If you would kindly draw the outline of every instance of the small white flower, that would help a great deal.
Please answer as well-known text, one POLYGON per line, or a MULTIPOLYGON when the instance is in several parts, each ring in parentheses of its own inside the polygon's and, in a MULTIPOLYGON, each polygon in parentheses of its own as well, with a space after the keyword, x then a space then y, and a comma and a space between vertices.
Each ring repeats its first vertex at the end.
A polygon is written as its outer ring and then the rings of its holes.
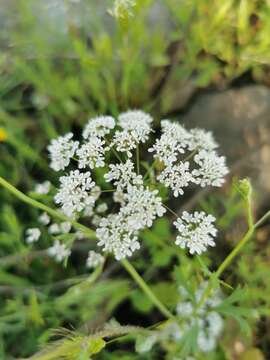
POLYGON ((78 165, 79 169, 88 167, 92 169, 96 167, 102 167, 105 165, 104 158, 104 153, 105 151, 103 145, 106 143, 98 137, 94 136, 90 137, 89 137, 88 141, 79 148, 76 153, 79 159, 78 158, 79 163, 78 165))
POLYGON ((51 185, 50 181, 45 181, 45 182, 38 184, 36 184, 35 189, 34 191, 39 194, 40 194, 44 195, 49 193, 51 186, 51 185))
POLYGON ((54 223, 50 225, 48 229, 49 234, 56 235, 54 234, 59 234, 60 232, 60 228, 59 224, 55 223, 54 223))
POLYGON ((38 221, 43 225, 48 225, 50 222, 50 218, 46 212, 43 213, 39 216, 38 221))
POLYGON ((162 204, 162 199, 158 196, 158 190, 154 190, 152 191, 142 186, 138 187, 132 186, 128 186, 127 192, 125 195, 125 204, 120 210, 126 217, 126 221, 128 222, 129 226, 132 230, 136 229, 137 230, 152 226, 153 222, 157 217, 161 217, 166 211, 166 210, 162 204))
POLYGON ((105 259, 101 254, 97 253, 94 251, 89 251, 87 260, 86 262, 86 266, 89 268, 95 268, 104 263, 105 259))
POLYGON ((163 162, 167 166, 169 166, 176 162, 180 155, 185 153, 188 147, 190 140, 190 135, 188 131, 184 127, 177 123, 166 120, 162 120, 161 123, 162 130, 162 134, 160 138, 156 140, 155 144, 147 151, 154 152, 154 157, 158 159, 163 162))
POLYGON ((60 223, 60 233, 65 234, 65 233, 69 233, 72 227, 72 224, 69 222, 68 221, 60 223))
POLYGON ((132 110, 120 114, 118 119, 120 127, 131 134, 135 142, 138 143, 142 142, 143 143, 147 140, 148 140, 150 132, 151 132, 151 123, 153 122, 153 118, 148 114, 140 110, 132 110))
POLYGON ((198 346, 201 351, 206 353, 214 350, 217 344, 216 338, 212 336, 209 336, 204 330, 200 330, 198 334, 198 336, 197 340, 198 346))
POLYGON ((207 215, 203 212, 197 212, 197 211, 193 214, 184 211, 181 218, 178 218, 174 224, 180 233, 177 237, 175 243, 182 248, 188 248, 190 253, 192 254, 196 253, 200 254, 206 250, 207 246, 215 246, 214 238, 218 232, 212 223, 216 220, 212 215, 207 215))
POLYGON ((193 312, 194 311, 192 303, 189 301, 185 302, 181 302, 177 304, 177 308, 176 309, 177 313, 181 319, 181 317, 186 317, 190 316, 193 312))
POLYGON ((96 208, 96 212, 99 213, 103 213, 107 211, 108 209, 108 205, 106 203, 103 203, 99 204, 96 208))
POLYGON ((84 139, 88 139, 92 137, 104 137, 109 134, 112 129, 114 129, 115 125, 115 121, 113 117, 109 116, 100 116, 89 120, 83 132, 83 137, 84 139))
POLYGON ((122 190, 126 188, 127 188, 128 185, 140 185, 144 182, 141 175, 137 175, 134 170, 134 165, 132 161, 128 159, 125 163, 117 164, 116 165, 112 164, 109 165, 110 169, 108 173, 104 175, 104 177, 107 182, 111 182, 116 186, 118 190, 122 190))
POLYGON ((191 137, 190 138, 188 148, 189 146, 189 150, 193 151, 193 150, 197 149, 201 150, 202 149, 209 151, 211 151, 217 148, 219 146, 218 145, 214 139, 212 132, 208 131, 203 130, 205 129, 196 128, 195 129, 191 129, 190 132, 191 137))
POLYGON ((64 136, 61 136, 56 139, 53 139, 48 147, 49 154, 51 161, 50 166, 53 170, 58 171, 63 170, 69 165, 70 161, 70 160, 74 155, 79 145, 79 143, 80 142, 71 140, 73 136, 73 133, 69 133, 64 136))
POLYGON ((111 146, 115 146, 117 151, 122 152, 126 152, 129 158, 132 156, 132 150, 136 149, 137 145, 142 142, 143 143, 148 140, 151 129, 151 123, 153 120, 151 116, 139 110, 131 110, 133 111, 128 111, 119 115, 119 126, 124 130, 115 132, 113 140, 111 146))
POLYGON ((113 140, 111 144, 111 147, 115 146, 117 151, 121 152, 125 152, 129 158, 132 157, 132 150, 136 149, 137 145, 136 139, 134 137, 132 133, 126 130, 122 130, 124 131, 116 131, 114 135, 113 140))
POLYGON ((186 161, 185 163, 181 162, 179 164, 165 167, 165 168, 160 174, 157 178, 157 179, 167 187, 171 187, 169 188, 174 191, 173 192, 174 196, 177 197, 184 194, 183 188, 189 186, 190 182, 194 181, 192 174, 189 170, 189 162, 186 161))
POLYGON ((41 231, 37 228, 30 228, 26 230, 26 239, 25 239, 28 244, 34 243, 34 242, 38 241, 41 235, 41 231))
POLYGON ((69 256, 71 252, 69 248, 64 244, 61 244, 59 240, 56 240, 53 245, 53 246, 48 249, 48 255, 55 258, 57 262, 60 262, 69 256))
POLYGON ((112 252, 117 260, 127 257, 131 256, 134 251, 140 248, 138 240, 137 232, 131 232, 122 213, 117 214, 111 214, 107 217, 101 219, 99 226, 96 231, 96 234, 99 241, 98 246, 103 246, 103 251, 108 252, 112 252))
POLYGON ((88 217, 92 217, 94 214, 94 203, 90 205, 88 205, 86 206, 83 211, 83 216, 88 217))
POLYGON ((97 225, 98 227, 101 221, 102 217, 98 215, 94 215, 92 219, 92 224, 97 227, 97 225))
POLYGON ((218 156, 215 151, 210 152, 204 151, 206 150, 202 150, 197 154, 195 155, 194 159, 195 163, 201 166, 197 169, 194 169, 192 173, 195 179, 195 183, 203 187, 210 185, 218 187, 222 186, 225 181, 224 177, 228 174, 229 171, 226 165, 226 160, 224 156, 218 156))
POLYGON ((83 240, 85 238, 85 234, 81 231, 76 231, 75 233, 77 241, 78 240, 83 240))
POLYGON ((65 214, 70 217, 74 215, 75 212, 79 212, 83 210, 87 206, 95 203, 95 199, 93 197, 89 192, 95 185, 95 184, 92 180, 90 172, 82 173, 78 170, 70 171, 69 175, 60 177, 60 189, 54 198, 56 203, 62 205, 62 209, 65 214))

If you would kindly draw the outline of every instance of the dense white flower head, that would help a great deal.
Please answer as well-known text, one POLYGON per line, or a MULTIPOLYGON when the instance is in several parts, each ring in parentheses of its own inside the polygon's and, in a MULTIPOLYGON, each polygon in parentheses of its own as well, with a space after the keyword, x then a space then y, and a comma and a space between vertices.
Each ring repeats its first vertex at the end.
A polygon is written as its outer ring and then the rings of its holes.
POLYGON ((88 205, 94 204, 95 200, 89 192, 95 185, 95 184, 92 180, 90 172, 82 173, 78 170, 70 171, 69 175, 60 177, 60 188, 58 192, 55 196, 55 201, 57 204, 61 204, 63 212, 68 216, 71 217, 73 216, 75 212, 80 212, 88 205))
POLYGON ((51 182, 49 181, 45 181, 45 182, 38 184, 36 184, 34 191, 39 194, 45 195, 49 193, 51 186, 51 182))
POLYGON ((126 189, 129 185, 140 185, 144 182, 141 175, 137 175, 134 170, 134 165, 132 161, 128 159, 125 163, 121 163, 117 164, 116 165, 112 164, 109 165, 110 169, 110 171, 104 175, 106 181, 111 183, 116 186, 118 190, 122 189, 126 189))
POLYGON ((173 192, 173 196, 177 197, 184 194, 183 188, 184 188, 190 185, 190 183, 194 181, 193 175, 192 174, 189 169, 189 165, 190 165, 188 161, 184 162, 180 162, 179 164, 166 167, 165 168, 160 174, 157 178, 157 179, 167 187, 169 187, 173 192))
POLYGON ((188 144, 188 148, 192 151, 196 149, 203 149, 208 151, 212 151, 218 147, 218 145, 214 139, 212 132, 208 131, 203 130, 205 129, 196 128, 190 130, 190 136, 188 144))
POLYGON ((120 114, 118 118, 119 126, 124 130, 130 133, 136 142, 136 143, 140 143, 140 142, 144 143, 149 137, 150 132, 152 131, 151 129, 151 125, 153 121, 153 118, 148 114, 140 110, 132 110, 120 114))
POLYGON ((70 160, 74 155, 79 145, 79 141, 74 141, 72 140, 73 134, 69 133, 64 136, 61 136, 56 139, 52 140, 50 145, 48 146, 49 156, 51 160, 50 166, 53 170, 58 171, 63 170, 69 165, 70 161, 70 160))
POLYGON ((96 234, 99 241, 97 246, 102 246, 104 251, 113 253, 116 259, 119 260, 126 257, 130 257, 134 251, 139 249, 140 245, 138 241, 138 233, 135 231, 131 231, 125 217, 122 213, 117 214, 111 214, 107 217, 101 219, 99 226, 96 231, 96 234))
POLYGON ((215 151, 208 152, 202 149, 198 154, 195 155, 194 159, 195 163, 199 165, 199 168, 193 170, 192 174, 195 178, 195 183, 203 187, 210 185, 218 187, 222 186, 224 182, 224 178, 227 174, 229 172, 225 162, 226 160, 224 156, 218 156, 215 151))
POLYGON ((26 230, 26 239, 25 239, 28 244, 34 243, 34 242, 38 241, 41 235, 41 231, 37 228, 30 228, 26 230))
POLYGON ((113 117, 109 116, 101 116, 94 118, 90 119, 84 129, 83 134, 83 138, 87 140, 87 139, 91 139, 91 137, 104 137, 110 133, 112 129, 114 129, 115 125, 115 121, 113 117))
POLYGON ((115 133, 111 146, 115 146, 117 151, 127 153, 128 157, 132 157, 132 150, 136 149, 136 148, 139 143, 143 143, 147 141, 149 137, 150 132, 152 131, 151 124, 153 120, 151 116, 142 111, 138 110, 131 110, 133 111, 128 111, 119 115, 118 124, 122 129, 120 132, 118 129, 115 133))
POLYGON ((142 186, 138 187, 134 186, 128 186, 127 192, 124 196, 125 205, 120 210, 126 217, 130 228, 136 230, 142 229, 146 227, 151 227, 155 218, 163 216, 166 211, 165 207, 163 206, 161 197, 158 196, 158 190, 150 190, 142 186))
POLYGON ((196 253, 200 254, 206 250, 208 246, 215 246, 214 238, 217 233, 217 231, 213 224, 215 217, 211 215, 208 215, 204 212, 197 212, 197 211, 193 214, 184 211, 182 215, 174 224, 179 232, 179 234, 176 239, 175 243, 182 248, 188 248, 190 253, 192 254, 196 253))
POLYGON ((96 231, 97 236, 99 240, 98 245, 103 247, 103 251, 113 252, 117 260, 130 256, 131 256, 134 251, 140 248, 140 245, 138 241, 138 231, 147 227, 151 227, 153 222, 158 216, 162 216, 166 210, 162 205, 161 198, 157 196, 158 192, 157 190, 151 191, 147 188, 132 186, 128 186, 127 192, 123 194, 123 202, 118 214, 110 215, 106 218, 102 218, 96 231))
POLYGON ((184 154, 189 143, 191 136, 186 129, 179 124, 172 122, 168 120, 162 120, 161 122, 162 134, 160 138, 156 140, 155 144, 147 151, 154 153, 154 157, 158 159, 162 162, 167 166, 171 166, 172 164, 176 162, 180 154, 184 154))
POLYGON ((132 133, 128 131, 124 130, 122 131, 116 131, 111 144, 111 147, 114 146, 118 152, 125 152, 130 159, 132 156, 132 152, 137 146, 137 142, 132 133))
POLYGON ((102 255, 96 252, 91 250, 92 251, 89 251, 86 263, 86 266, 89 268, 95 268, 104 263, 105 259, 102 255))
POLYGON ((76 154, 78 157, 78 166, 80 169, 90 167, 88 168, 93 169, 97 167, 101 167, 105 166, 104 158, 104 154, 105 152, 104 147, 105 141, 101 140, 98 136, 93 136, 88 139, 86 143, 82 145, 78 150, 77 148, 76 154))
POLYGON ((55 258, 57 262, 61 262, 62 261, 69 256, 71 252, 69 248, 63 243, 61 244, 59 240, 56 240, 53 245, 53 246, 48 249, 48 253, 51 257, 55 258))
POLYGON ((207 300, 201 308, 199 312, 195 312, 196 308, 207 285, 207 283, 202 283, 197 290, 195 294, 195 303, 191 301, 191 299, 187 292, 183 294, 181 289, 181 301, 177 305, 176 311, 178 316, 182 319, 182 325, 176 324, 173 331, 174 331, 177 339, 180 340, 190 329, 195 323, 198 327, 197 343, 199 350, 206 353, 215 349, 217 345, 217 341, 222 332, 224 326, 224 322, 221 316, 213 308, 214 306, 218 306, 222 300, 221 293, 216 291, 207 300))

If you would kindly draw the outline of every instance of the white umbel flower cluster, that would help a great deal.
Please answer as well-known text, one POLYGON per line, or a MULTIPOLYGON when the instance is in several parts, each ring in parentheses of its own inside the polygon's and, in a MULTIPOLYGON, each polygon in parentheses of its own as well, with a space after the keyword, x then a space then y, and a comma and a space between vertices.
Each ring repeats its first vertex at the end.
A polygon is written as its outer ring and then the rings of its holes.
POLYGON ((82 134, 84 139, 88 140, 92 138, 93 137, 97 138, 95 137, 103 138, 110 133, 112 129, 114 129, 115 125, 115 121, 113 117, 109 116, 101 116, 89 120, 87 124, 84 129, 83 134, 82 134))
POLYGON ((179 233, 176 239, 175 243, 182 248, 188 248, 190 253, 193 254, 195 253, 200 254, 206 250, 208 246, 215 246, 214 238, 217 234, 217 230, 212 223, 215 221, 215 217, 211 215, 208 215, 204 212, 197 212, 197 211, 193 214, 184 211, 181 217, 177 219, 174 223, 179 233))
POLYGON ((128 157, 132 157, 132 150, 136 149, 139 143, 143 143, 147 141, 149 137, 151 131, 151 124, 153 120, 151 116, 139 110, 135 110, 122 113, 119 117, 119 125, 121 129, 116 131, 113 139, 112 146, 115 146, 117 151, 126 153, 128 157))
POLYGON ((51 185, 50 181, 45 181, 45 182, 38 184, 37 183, 34 190, 37 194, 44 195, 45 195, 49 193, 51 186, 51 185))
POLYGON ((162 135, 148 151, 154 153, 154 157, 164 164, 164 167, 157 179, 166 186, 170 187, 176 198, 184 193, 183 188, 192 184, 196 184, 202 187, 209 186, 215 186, 220 187, 224 182, 224 176, 228 173, 228 169, 225 163, 225 158, 218 155, 216 151, 217 145, 211 132, 207 132, 201 129, 193 129, 188 131, 179 124, 166 120, 161 121, 162 129, 162 135))
POLYGON ((92 136, 94 137, 89 138, 87 142, 84 144, 77 150, 76 155, 78 156, 79 162, 78 166, 80 169, 88 167, 93 170, 96 167, 103 167, 105 164, 104 160, 105 152, 104 146, 105 142, 100 138, 96 136, 92 136))
POLYGON ((126 189, 129 185, 142 185, 143 183, 143 179, 141 175, 137 175, 134 170, 134 165, 132 161, 128 159, 125 163, 115 164, 109 164, 110 170, 108 173, 106 173, 104 177, 107 182, 112 182, 112 184, 116 186, 118 190, 122 190, 126 189))
MULTIPOLYGON (((175 308, 180 321, 178 323, 174 322, 170 322, 167 326, 158 331, 153 332, 140 344, 139 351, 141 353, 149 351, 155 343, 162 342, 168 340, 177 342, 179 344, 180 341, 185 341, 186 337, 195 325, 198 330, 196 341, 198 349, 196 349, 196 353, 209 353, 215 349, 224 327, 224 321, 221 315, 213 308, 220 304, 222 300, 222 294, 217 291, 210 297, 205 302, 204 306, 200 307, 199 312, 196 307, 207 284, 206 283, 202 283, 195 293, 195 301, 189 294, 184 287, 180 286, 179 289, 180 300, 175 308)), ((185 359, 193 359, 189 357, 185 357, 185 359)))
POLYGON ((165 209, 162 205, 161 198, 157 196, 157 190, 151 191, 147 188, 132 186, 130 185, 123 197, 123 204, 118 214, 111 214, 106 218, 102 218, 96 231, 97 237, 99 240, 98 245, 103 247, 103 251, 113 252, 117 260, 131 256, 134 251, 140 249, 140 244, 138 240, 138 231, 152 226, 153 221, 156 217, 161 216, 165 213, 165 209))
POLYGON ((79 212, 83 210, 86 206, 94 203, 95 199, 91 195, 90 190, 96 185, 92 180, 90 172, 83 173, 78 170, 75 170, 70 172, 67 176, 60 177, 60 188, 59 192, 55 195, 55 201, 57 204, 61 204, 63 212, 68 216, 72 217, 75 212, 79 212))
POLYGON ((64 136, 61 136, 57 139, 52 140, 51 144, 48 147, 48 149, 51 161, 50 165, 53 170, 58 171, 63 170, 69 165, 70 161, 70 160, 74 155, 79 145, 78 141, 72 141, 73 135, 72 133, 69 133, 64 136))
POLYGON ((38 241, 41 235, 41 232, 39 228, 30 228, 26 230, 26 237, 25 241, 29 244, 33 243, 38 241))
POLYGON ((86 262, 87 269, 88 268, 95 268, 104 263, 105 259, 102 255, 92 250, 90 252, 89 250, 88 256, 86 262))
POLYGON ((71 251, 64 243, 60 243, 60 241, 58 240, 56 240, 53 245, 53 246, 48 249, 48 252, 49 256, 53 257, 58 262, 60 262, 67 258, 68 258, 71 253, 71 251))
POLYGON ((224 321, 220 314, 216 312, 213 308, 219 305, 222 300, 221 293, 216 291, 212 296, 207 299, 204 305, 200 308, 199 313, 195 311, 197 304, 200 300, 203 292, 207 284, 203 282, 195 294, 195 303, 193 303, 189 297, 187 292, 183 291, 183 287, 178 288, 181 295, 181 300, 177 305, 176 311, 181 319, 181 325, 175 323, 172 328, 172 334, 177 341, 181 340, 184 336, 194 325, 198 326, 197 346, 201 352, 207 353, 212 351, 216 348, 218 339, 222 332, 224 325, 224 321))
MULTIPOLYGON (((161 134, 148 149, 155 159, 152 165, 138 160, 139 155, 144 155, 139 146, 145 147, 153 131, 153 118, 148 114, 140 110, 129 110, 119 115, 117 119, 110 116, 100 116, 90 119, 83 130, 81 142, 73 140, 73 134, 69 133, 52 141, 48 147, 51 167, 56 171, 64 170, 67 172, 60 176, 54 200, 61 208, 62 212, 67 216, 67 221, 55 223, 44 213, 39 218, 40 225, 47 226, 49 234, 56 236, 54 244, 48 252, 60 262, 69 255, 71 244, 65 244, 63 238, 73 238, 64 235, 72 232, 71 222, 84 217, 84 222, 96 227, 97 246, 101 247, 104 252, 113 253, 117 260, 130 256, 140 248, 140 233, 143 229, 150 228, 155 220, 165 214, 166 208, 160 195, 163 186, 167 187, 175 197, 180 197, 188 186, 221 186, 228 171, 224 157, 218 155, 216 143, 211 132, 200 129, 187 130, 178 123, 167 120, 161 120, 161 134), (100 174, 104 174, 104 179, 100 179, 100 174), (100 183, 106 188, 101 190, 100 183)), ((187 248, 191 254, 200 254, 210 246, 215 246, 214 238, 218 232, 213 225, 215 218, 202 212, 191 214, 185 212, 174 223, 178 231, 176 242, 181 248, 187 248)), ((38 189, 40 193, 53 193, 55 188, 44 183, 48 189, 43 186, 38 189)), ((91 252, 87 263, 91 268, 96 261, 100 257, 91 252)), ((76 240, 83 239, 85 235, 73 233, 76 240)), ((29 233, 29 242, 34 241, 36 233, 29 233)))

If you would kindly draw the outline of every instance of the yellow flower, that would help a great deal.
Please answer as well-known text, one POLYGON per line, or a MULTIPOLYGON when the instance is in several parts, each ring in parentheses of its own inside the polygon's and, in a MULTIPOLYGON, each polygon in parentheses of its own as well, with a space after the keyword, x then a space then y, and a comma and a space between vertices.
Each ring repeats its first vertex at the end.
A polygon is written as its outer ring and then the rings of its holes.
POLYGON ((7 133, 4 128, 1 128, 0 126, 0 142, 4 142, 7 138, 7 133))

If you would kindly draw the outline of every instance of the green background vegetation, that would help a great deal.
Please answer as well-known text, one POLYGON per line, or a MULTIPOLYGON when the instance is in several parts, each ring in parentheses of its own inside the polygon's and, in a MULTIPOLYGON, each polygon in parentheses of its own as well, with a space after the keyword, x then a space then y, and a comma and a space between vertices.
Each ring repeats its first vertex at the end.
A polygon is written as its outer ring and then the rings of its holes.
MULTIPOLYGON (((107 10, 113 8, 113 1, 81 1, 84 5, 70 4, 64 18, 60 15, 53 17, 33 0, 4 3, 0 12, 4 27, 0 38, 2 50, 0 56, 0 175, 25 192, 30 193, 35 183, 55 179, 48 166, 46 148, 49 140, 72 129, 76 134, 90 117, 99 114, 116 114, 129 108, 139 108, 151 112, 156 119, 156 129, 163 117, 178 120, 178 94, 185 94, 190 86, 197 91, 210 88, 215 91, 232 87, 237 79, 249 78, 248 82, 269 85, 270 35, 270 5, 268 1, 230 0, 165 0, 160 2, 149 0, 138 0, 132 15, 124 12, 119 18, 112 17, 107 10)), ((68 337, 67 329, 73 332, 75 348, 66 352, 67 358, 85 359, 104 347, 101 337, 90 341, 91 347, 83 350, 81 344, 93 328, 99 329, 112 318, 123 325, 150 326, 163 318, 120 266, 111 259, 102 274, 90 274, 84 267, 85 255, 89 249, 89 242, 79 243, 66 268, 47 258, 45 250, 52 240, 44 237, 39 245, 32 248, 24 243, 24 229, 36 225, 37 211, 21 203, 4 190, 0 190, 0 360, 28 357, 47 345, 53 329, 61 329, 60 334, 68 337)), ((151 286, 156 295, 173 311, 178 300, 177 286, 188 283, 192 286, 215 270, 246 230, 245 215, 246 203, 230 180, 225 189, 208 194, 201 199, 197 207, 213 213, 219 220, 219 245, 202 257, 205 269, 196 257, 190 257, 172 247, 173 235, 168 221, 162 218, 155 223, 153 231, 145 231, 142 235, 145 247, 131 261, 151 286)), ((268 359, 270 355, 270 330, 269 319, 270 291, 269 270, 270 250, 267 242, 261 245, 255 236, 222 277, 235 290, 224 288, 227 295, 235 293, 223 336, 217 350, 206 359, 268 359), (241 344, 243 351, 236 353, 241 344)), ((132 332, 130 336, 108 343, 101 353, 92 357, 99 359, 172 359, 176 348, 165 344, 155 347, 147 355, 136 354, 134 344, 136 337, 132 332)), ((175 205, 183 208, 189 199, 183 198, 175 205)), ((111 323, 108 334, 113 333, 119 324, 111 323)), ((61 358, 62 354, 56 354, 55 359, 61 358)))

